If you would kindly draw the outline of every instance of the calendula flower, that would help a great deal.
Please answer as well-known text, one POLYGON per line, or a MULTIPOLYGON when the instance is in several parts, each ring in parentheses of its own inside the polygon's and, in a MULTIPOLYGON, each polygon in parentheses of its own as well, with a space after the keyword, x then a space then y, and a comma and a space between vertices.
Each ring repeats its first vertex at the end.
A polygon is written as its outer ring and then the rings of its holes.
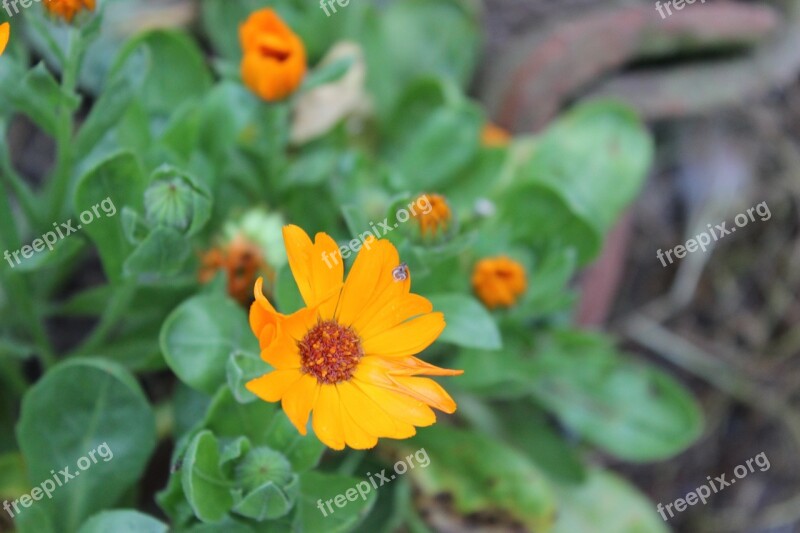
POLYGON ((482 132, 482 142, 484 146, 491 147, 500 147, 505 146, 509 143, 511 136, 509 132, 491 123, 486 123, 482 132))
POLYGON ((487 307, 492 308, 513 306, 520 295, 524 293, 527 287, 527 277, 524 267, 519 263, 505 256, 486 258, 481 260, 475 265, 472 277, 472 283, 475 293, 487 307))
POLYGON ((229 243, 223 246, 213 248, 204 253, 201 259, 202 266, 198 276, 201 283, 210 282, 220 269, 226 273, 227 281, 227 289, 230 296, 245 305, 251 302, 251 288, 260 273, 268 272, 272 275, 258 247, 243 237, 239 235, 229 243))
POLYGON ((290 267, 306 306, 292 315, 278 314, 261 292, 261 279, 255 285, 256 301, 251 308, 250 325, 260 341, 262 358, 276 369, 249 382, 246 387, 264 401, 282 403, 283 410, 300 433, 305 435, 309 417, 313 410, 312 427, 319 439, 333 449, 374 447, 380 437, 403 439, 415 435, 416 428, 433 424, 436 418, 431 406, 446 413, 455 412, 456 404, 443 388, 431 379, 417 376, 460 375, 461 371, 442 369, 413 357, 434 342, 446 325, 442 313, 432 311, 432 305, 426 298, 410 293, 410 276, 397 276, 393 274, 401 263, 396 248, 387 240, 369 239, 360 252, 346 280, 337 245, 326 233, 318 233, 313 243, 305 232, 297 226, 285 226, 284 237, 290 267), (330 268, 322 258, 326 256, 335 260, 330 268))
POLYGON ((307 69, 305 48, 302 41, 281 19, 272 9, 263 9, 253 13, 240 28, 240 40, 244 55, 241 65, 241 73, 245 84, 255 93, 263 99, 269 101, 281 100, 296 90, 302 82, 307 69))
POLYGON ((52 14, 60 17, 67 22, 71 22, 78 12, 84 9, 91 11, 95 10, 96 0, 44 0, 45 8, 52 14))
POLYGON ((7 22, 0 24, 0 55, 3 54, 8 43, 10 36, 10 24, 7 22))
POLYGON ((444 196, 436 194, 423 194, 415 199, 413 203, 421 208, 413 214, 419 226, 421 234, 425 237, 431 237, 447 230, 452 218, 452 212, 444 196))

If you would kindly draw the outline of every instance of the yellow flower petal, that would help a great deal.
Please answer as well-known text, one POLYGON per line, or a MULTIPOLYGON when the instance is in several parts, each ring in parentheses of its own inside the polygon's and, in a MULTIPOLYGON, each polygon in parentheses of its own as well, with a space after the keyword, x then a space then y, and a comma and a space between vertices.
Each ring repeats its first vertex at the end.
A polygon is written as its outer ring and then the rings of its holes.
POLYGON ((307 429, 306 428, 311 410, 315 403, 319 393, 320 387, 316 380, 311 376, 305 374, 287 390, 283 396, 282 401, 282 407, 289 419, 292 423, 302 435, 307 435, 307 429))
POLYGON ((295 369, 289 370, 279 370, 271 372, 260 377, 247 382, 246 387, 248 390, 263 400, 269 402, 276 402, 280 400, 288 389, 300 380, 303 375, 299 370, 295 369))
POLYGON ((445 326, 443 314, 438 312, 424 315, 396 326, 372 337, 364 339, 363 347, 365 355, 379 355, 387 357, 412 355, 421 352, 436 340, 443 330, 445 326))
MULTIPOLYGON (((350 325, 379 297, 393 284, 397 284, 392 277, 392 270, 400 264, 398 252, 389 241, 378 241, 371 239, 360 250, 344 285, 337 314, 337 319, 341 324, 350 325)), ((387 303, 392 299, 384 297, 387 303)))
POLYGON ((320 306, 320 315, 324 318, 332 317, 338 302, 336 298, 330 299, 331 295, 337 293, 341 290, 343 277, 343 263, 334 240, 324 233, 317 233, 314 244, 305 232, 297 226, 291 225, 284 227, 283 234, 290 267, 304 301, 308 307, 320 306), (329 257, 327 265, 325 259, 329 257))
POLYGON ((399 390, 437 409, 449 414, 455 412, 456 408, 456 404, 446 391, 436 382, 427 378, 398 376, 392 378, 399 390))
POLYGON ((315 433, 320 440, 329 447, 333 449, 340 450, 344 449, 345 441, 343 425, 341 414, 341 404, 338 392, 335 385, 321 385, 319 395, 314 405, 312 424, 315 433))
POLYGON ((7 22, 0 24, 0 55, 2 55, 5 50, 10 38, 10 24, 7 22))
POLYGON ((368 395, 364 393, 356 381, 342 382, 337 385, 340 395, 340 399, 347 412, 353 416, 361 428, 377 437, 392 437, 398 432, 398 428, 391 416, 377 403, 368 395))
MULTIPOLYGON (((436 422, 436 415, 425 402, 396 391, 391 390, 368 383, 356 381, 357 386, 364 391, 365 395, 378 403, 389 416, 408 425, 423 427, 431 425, 436 422)), ((396 438, 400 438, 396 435, 389 435, 396 438)))
POLYGON ((433 307, 430 301, 423 297, 415 294, 409 294, 396 298, 386 304, 379 310, 366 320, 359 322, 359 334, 364 338, 371 338, 404 322, 412 318, 432 312, 433 307))

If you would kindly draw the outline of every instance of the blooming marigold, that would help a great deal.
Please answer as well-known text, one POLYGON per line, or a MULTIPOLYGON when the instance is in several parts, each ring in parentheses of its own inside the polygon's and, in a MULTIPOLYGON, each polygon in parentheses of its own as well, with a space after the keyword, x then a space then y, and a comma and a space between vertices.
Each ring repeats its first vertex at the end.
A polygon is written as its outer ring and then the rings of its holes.
POLYGON ((302 41, 281 19, 272 9, 263 9, 252 14, 240 28, 240 40, 244 55, 241 65, 241 71, 244 82, 252 91, 265 100, 270 101, 280 100, 295 91, 302 81, 307 69, 305 48, 302 41))
POLYGON ((501 306, 509 307, 515 304, 519 296, 524 293, 527 287, 527 279, 525 270, 521 264, 505 256, 486 258, 479 261, 475 266, 472 277, 472 285, 476 293, 486 306, 493 309, 501 306))
POLYGON ((8 43, 10 36, 10 24, 7 22, 0 24, 0 55, 2 55, 8 43))
POLYGON ((491 123, 486 123, 482 132, 482 142, 484 146, 491 147, 500 147, 505 146, 509 143, 511 136, 509 132, 491 123))
POLYGON ((318 233, 313 243, 305 232, 297 226, 285 226, 284 237, 290 267, 306 306, 292 315, 279 314, 263 295, 261 278, 255 285, 256 301, 251 308, 250 324, 261 345, 261 357, 276 369, 249 382, 246 387, 264 401, 282 403, 283 410, 300 433, 305 435, 309 417, 313 409, 312 427, 319 439, 329 447, 339 450, 347 446, 357 449, 374 447, 380 437, 403 439, 414 435, 417 427, 429 426, 437 420, 431 406, 446 413, 455 412, 456 404, 443 388, 434 381, 421 375, 460 375, 461 371, 438 368, 413 356, 434 343, 446 325, 442 313, 432 311, 432 304, 423 297, 410 293, 410 277, 392 275, 400 263, 397 249, 387 240, 369 239, 358 255, 346 281, 341 260, 329 268, 323 259, 325 255, 335 257, 338 248, 334 240, 325 233, 318 233))
POLYGON ((420 233, 425 237, 431 237, 447 230, 452 219, 452 213, 445 197, 437 194, 424 194, 415 199, 413 203, 419 206, 427 203, 430 207, 421 211, 416 211, 413 215, 419 225, 420 233))
POLYGON ((60 17, 66 21, 71 22, 77 13, 84 9, 91 11, 95 10, 96 0, 45 0, 44 4, 47 10, 52 14, 60 17))

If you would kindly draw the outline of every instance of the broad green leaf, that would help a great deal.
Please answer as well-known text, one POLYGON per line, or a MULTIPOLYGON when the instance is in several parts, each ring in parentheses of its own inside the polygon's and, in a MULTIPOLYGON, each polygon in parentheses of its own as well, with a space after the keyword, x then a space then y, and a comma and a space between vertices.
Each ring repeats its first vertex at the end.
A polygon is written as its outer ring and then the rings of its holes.
POLYGON ((30 486, 28 481, 23 458, 19 453, 13 452, 0 455, 0 495, 8 497, 17 497, 30 491, 30 486))
POLYGON ((443 294, 429 296, 435 311, 443 312, 447 325, 438 340, 451 343, 462 347, 494 350, 502 348, 502 339, 496 323, 489 312, 472 297, 460 294, 443 294))
POLYGON ((346 500, 346 504, 341 507, 331 504, 331 513, 323 502, 334 499, 341 494, 344 499, 347 491, 352 488, 354 493, 356 485, 364 480, 352 477, 311 471, 300 475, 300 494, 294 516, 293 525, 293 531, 317 531, 329 533, 342 533, 354 530, 357 525, 369 512, 376 500, 375 490, 364 492, 364 496, 356 495, 355 500, 346 500), (319 505, 320 499, 323 503, 324 511, 320 510, 319 505))
POLYGON ((194 437, 183 459, 183 464, 181 470, 181 478, 183 491, 195 514, 201 521, 214 523, 221 521, 232 507, 234 502, 231 492, 231 480, 225 478, 220 468, 220 455, 218 441, 210 431, 202 431, 194 437))
POLYGON ((167 533, 169 529, 167 525, 150 516, 144 514, 133 510, 115 510, 113 511, 104 511, 94 516, 81 526, 77 533, 167 533))
POLYGON ((219 437, 235 438, 241 436, 247 437, 254 446, 267 446, 285 455, 295 472, 302 472, 316 466, 325 447, 310 430, 306 436, 301 435, 284 414, 279 404, 265 402, 261 400, 246 404, 237 403, 228 387, 223 387, 217 394, 208 410, 203 426, 219 437))
POLYGON ((438 424, 434 426, 420 429, 415 437, 407 442, 412 446, 425 450, 430 458, 429 466, 411 469, 408 474, 415 478, 425 494, 434 495, 444 492, 452 494, 456 510, 465 514, 496 509, 504 509, 532 531, 544 531, 552 522, 556 515, 555 498, 543 473, 520 452, 484 434, 438 424))
POLYGON ((564 334, 558 336, 555 345, 547 348, 536 359, 537 375, 529 387, 539 402, 558 416, 561 422, 610 454, 629 461, 650 461, 668 458, 682 451, 699 437, 703 426, 701 412, 690 394, 676 381, 657 369, 627 361, 617 355, 609 343, 593 334, 564 334))
POLYGON ((518 183, 506 192, 502 199, 501 219, 511 224, 519 240, 540 247, 546 244, 576 247, 581 265, 598 253, 603 238, 627 205, 633 201, 641 188, 651 163, 653 151, 652 140, 634 111, 618 103, 594 102, 576 107, 547 130, 537 144, 530 160, 519 170, 518 183))
POLYGON ((150 114, 167 116, 188 99, 201 98, 211 87, 212 79, 201 52, 189 36, 181 32, 170 30, 155 30, 143 34, 130 41, 121 52, 111 72, 111 77, 120 72, 130 72, 133 76, 133 71, 127 63, 133 61, 138 69, 138 77, 144 77, 144 83, 138 95, 150 114))
POLYGON ((21 451, 25 456, 32 485, 44 484, 49 478, 52 483, 53 470, 59 472, 66 467, 75 477, 52 491, 52 500, 44 498, 35 505, 47 510, 62 531, 74 531, 87 518, 96 512, 115 505, 141 477, 156 443, 154 417, 146 398, 132 375, 118 365, 99 359, 90 360, 74 359, 50 370, 23 398, 20 420, 16 431, 21 451), (96 449, 95 458, 86 469, 80 469, 96 449))
POLYGON ((296 475, 293 484, 287 488, 282 488, 270 481, 246 495, 234 508, 235 513, 258 521, 273 520, 284 516, 290 512, 294 505, 298 486, 298 479, 296 475))
POLYGON ((73 94, 66 94, 43 63, 39 63, 36 67, 24 73, 16 73, 22 76, 20 80, 12 80, 8 83, 0 84, 0 97, 7 98, 13 107, 27 116, 50 136, 55 136, 58 125, 58 114, 60 109, 64 108, 71 112, 77 108, 80 102, 79 98, 73 94))
POLYGON ((178 275, 184 267, 192 252, 190 243, 187 239, 175 230, 167 227, 158 227, 149 234, 130 255, 124 263, 123 270, 126 276, 135 277, 139 282, 146 283, 167 279, 178 275))
POLYGON ((223 296, 211 294, 196 296, 185 302, 172 312, 163 325, 160 336, 160 344, 168 365, 183 382, 199 391, 212 395, 226 380, 226 365, 231 353, 241 348, 257 353, 259 352, 257 342, 250 330, 245 312, 233 301, 223 296))
POLYGON ((591 531, 595 533, 668 533, 669 529, 656 512, 655 506, 626 482, 611 473, 596 470, 591 473, 587 482, 576 486, 563 487, 558 490, 560 506, 558 516, 551 533, 573 533, 581 531, 591 531))
MULTIPOLYGON (((99 204, 110 202, 116 209, 115 216, 108 215, 95 218, 88 224, 81 225, 83 229, 96 244, 106 274, 112 282, 118 282, 122 277, 123 264, 134 247, 127 240, 119 210, 126 206, 137 210, 141 210, 145 181, 143 172, 136 157, 132 153, 121 152, 104 160, 84 175, 78 182, 74 204, 76 213, 81 213, 99 204)), ((76 221, 76 229, 80 227, 80 221, 76 221)))

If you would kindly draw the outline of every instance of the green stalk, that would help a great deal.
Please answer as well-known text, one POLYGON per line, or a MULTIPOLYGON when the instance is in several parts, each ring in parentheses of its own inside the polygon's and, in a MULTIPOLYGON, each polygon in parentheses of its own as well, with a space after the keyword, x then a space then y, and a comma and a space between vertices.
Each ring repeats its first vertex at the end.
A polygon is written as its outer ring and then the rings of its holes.
MULTIPOLYGON (((33 290, 25 275, 10 272, 3 266, 0 270, 0 277, 10 297, 11 301, 15 303, 25 321, 30 326, 30 332, 40 351, 42 362, 45 368, 51 368, 56 362, 55 353, 48 337, 33 299, 33 290)), ((12 212, 6 191, 0 189, 0 248, 12 252, 20 249, 21 245, 18 231, 12 212)))
MULTIPOLYGON (((66 105, 62 105, 59 111, 56 133, 57 153, 56 166, 52 179, 52 184, 50 192, 50 210, 51 218, 56 219, 63 217, 67 211, 68 203, 68 194, 71 181, 71 173, 74 155, 72 150, 73 140, 74 119, 71 109, 66 105)), ((75 92, 84 47, 81 36, 76 30, 72 29, 69 35, 68 52, 62 75, 62 91, 69 96, 75 92)))

